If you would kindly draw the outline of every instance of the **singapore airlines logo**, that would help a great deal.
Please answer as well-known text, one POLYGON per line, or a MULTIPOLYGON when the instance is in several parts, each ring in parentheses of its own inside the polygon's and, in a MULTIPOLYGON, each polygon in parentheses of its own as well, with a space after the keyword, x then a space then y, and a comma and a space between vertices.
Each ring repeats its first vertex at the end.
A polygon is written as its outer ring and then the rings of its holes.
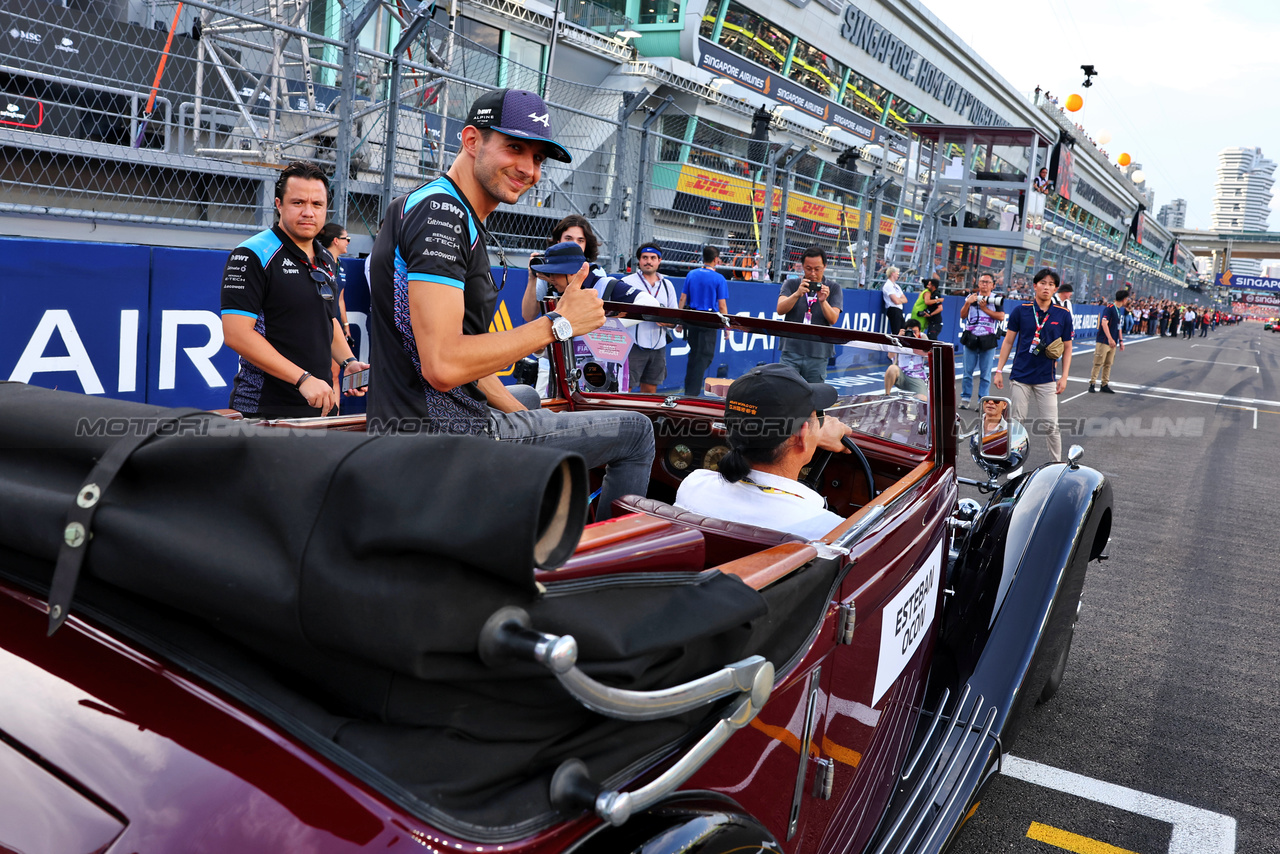
POLYGON ((549 113, 545 113, 541 115, 534 113, 532 113, 527 116, 535 122, 542 124, 545 128, 549 129, 549 113))

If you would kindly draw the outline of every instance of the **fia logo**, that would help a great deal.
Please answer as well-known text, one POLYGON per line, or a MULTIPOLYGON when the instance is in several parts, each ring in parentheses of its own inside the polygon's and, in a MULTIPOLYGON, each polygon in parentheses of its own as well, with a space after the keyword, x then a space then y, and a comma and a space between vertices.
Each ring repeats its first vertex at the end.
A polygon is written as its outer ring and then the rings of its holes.
POLYGON ((530 113, 528 117, 534 121, 534 122, 542 124, 545 128, 549 130, 549 113, 545 113, 541 115, 534 113, 530 113))

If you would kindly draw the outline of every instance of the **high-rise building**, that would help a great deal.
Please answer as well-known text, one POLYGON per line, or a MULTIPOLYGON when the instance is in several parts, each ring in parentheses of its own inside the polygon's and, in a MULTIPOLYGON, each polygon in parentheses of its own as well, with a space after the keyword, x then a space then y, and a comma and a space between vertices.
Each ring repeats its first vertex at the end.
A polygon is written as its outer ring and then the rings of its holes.
MULTIPOLYGON (((1214 230, 1228 232, 1267 231, 1276 163, 1264 157, 1260 148, 1233 147, 1219 151, 1217 175, 1211 223, 1214 230)), ((1245 259, 1232 259, 1231 271, 1247 275, 1257 275, 1260 271, 1260 261, 1245 259)))
POLYGON ((1185 228, 1187 204, 1186 199, 1176 199, 1162 206, 1157 216, 1157 221, 1168 228, 1185 228))

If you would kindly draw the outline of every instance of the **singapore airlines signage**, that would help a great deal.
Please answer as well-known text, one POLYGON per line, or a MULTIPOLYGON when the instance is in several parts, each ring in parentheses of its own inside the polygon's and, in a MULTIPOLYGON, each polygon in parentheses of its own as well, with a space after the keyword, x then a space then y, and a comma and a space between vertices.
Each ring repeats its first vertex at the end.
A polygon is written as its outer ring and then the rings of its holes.
POLYGON ((979 126, 1010 126, 1009 122, 913 49, 851 3, 844 8, 841 30, 841 37, 858 47, 945 106, 979 126))

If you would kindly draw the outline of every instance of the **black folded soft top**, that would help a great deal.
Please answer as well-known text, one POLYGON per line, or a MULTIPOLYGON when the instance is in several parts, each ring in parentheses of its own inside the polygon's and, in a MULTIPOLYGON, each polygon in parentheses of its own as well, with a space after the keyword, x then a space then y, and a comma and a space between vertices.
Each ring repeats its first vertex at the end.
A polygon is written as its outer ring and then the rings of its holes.
POLYGON ((544 668, 522 661, 490 669, 476 655, 480 628, 497 609, 514 605, 527 610, 537 630, 576 637, 581 670, 605 684, 651 690, 684 682, 758 653, 779 667, 797 657, 822 616, 837 568, 829 561, 760 593, 715 570, 623 575, 537 585, 534 568, 558 565, 572 553, 581 532, 587 484, 583 462, 576 454, 455 435, 371 437, 347 432, 254 427, 209 414, 166 409, 0 382, 0 571, 44 592, 51 584, 70 513, 91 472, 116 443, 163 422, 102 488, 69 610, 108 615, 138 642, 161 638, 165 653, 263 710, 292 732, 342 748, 329 753, 446 832, 489 844, 519 838, 560 820, 547 795, 551 775, 566 758, 583 759, 597 782, 625 783, 641 763, 698 734, 713 709, 640 724, 603 718, 576 703, 544 668))

